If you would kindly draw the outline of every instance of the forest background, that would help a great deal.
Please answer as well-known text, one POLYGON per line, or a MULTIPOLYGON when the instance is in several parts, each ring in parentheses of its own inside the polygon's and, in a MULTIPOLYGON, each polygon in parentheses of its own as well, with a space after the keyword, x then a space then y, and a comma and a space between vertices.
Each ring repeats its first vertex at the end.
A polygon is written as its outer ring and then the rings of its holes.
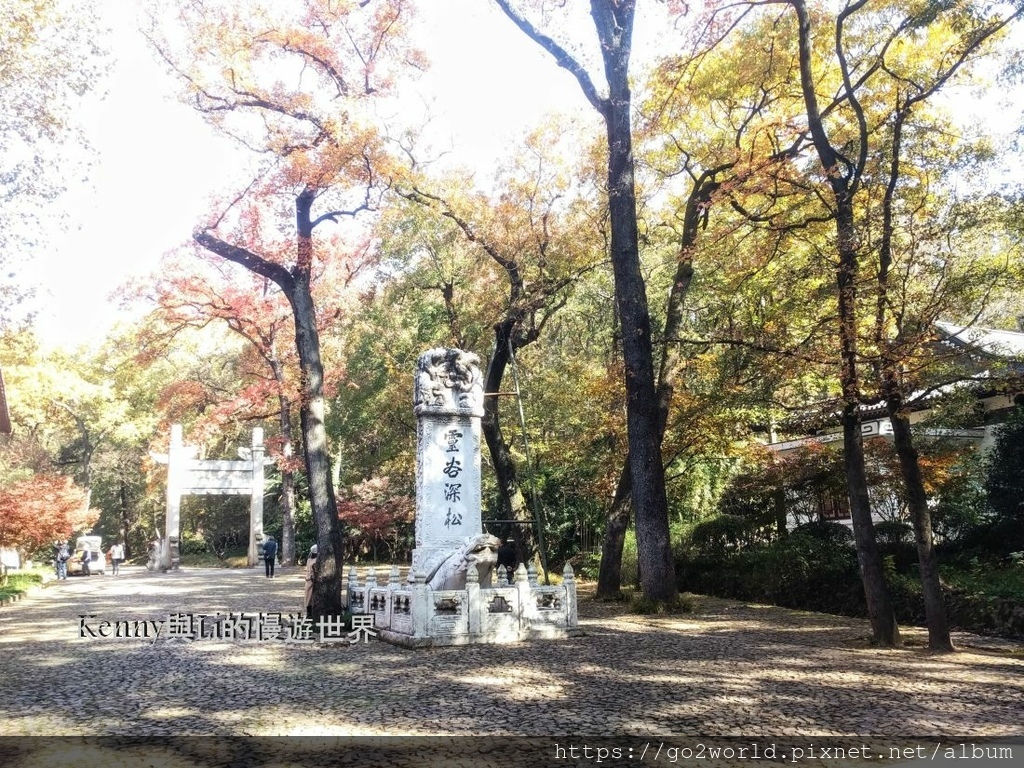
MULTIPOLYGON (((76 113, 110 64, 101 18, 57 0, 20 0, 4 11, 4 174, 2 369, 13 428, 0 447, 1 543, 43 553, 55 537, 90 528, 138 554, 162 524, 162 475, 149 453, 166 451, 170 423, 181 423, 204 458, 230 457, 260 425, 277 459, 266 516, 290 563, 315 541, 341 561, 403 561, 412 545, 415 428, 409 396, 416 357, 431 346, 458 346, 481 355, 489 392, 484 517, 489 529, 558 565, 568 559, 612 594, 636 580, 653 601, 673 602, 677 590, 712 589, 801 605, 869 614, 879 643, 896 640, 872 591, 907 592, 895 610, 907 621, 924 618, 930 552, 965 574, 1016 572, 1023 514, 999 467, 1014 457, 1013 416, 994 457, 984 461, 956 441, 918 441, 913 456, 852 438, 863 406, 887 405, 896 431, 924 395, 933 396, 930 427, 974 427, 982 417, 974 406, 979 364, 936 344, 935 323, 1015 329, 1022 318, 1018 103, 1020 3, 927 2, 638 4, 645 36, 632 40, 632 2, 486 4, 490 23, 503 23, 521 45, 488 47, 488 36, 452 20, 455 44, 431 50, 431 4, 410 2, 330 3, 308 0, 289 10, 225 1, 143 5, 133 32, 215 137, 217 163, 192 174, 195 216, 153 270, 118 287, 123 322, 94 343, 64 348, 39 340, 29 266, 61 236, 58 220, 90 172, 76 113), (433 57, 449 56, 470 47, 462 66, 485 74, 454 89, 499 141, 466 156, 423 107, 433 57), (781 509, 810 523, 830 494, 851 503, 856 537, 823 525, 798 538, 779 522, 781 509), (784 462, 759 447, 770 439, 842 429, 848 436, 843 455, 816 448, 784 462), (511 135, 491 100, 524 116, 511 135), (524 87, 525 101, 496 84, 497 69, 524 87), (564 109, 540 114, 532 102, 559 102, 564 109)), ((206 497, 186 502, 182 552, 226 559, 247 543, 244 502, 206 497)), ((149 196, 133 186, 79 259, 98 274, 107 272, 104 248, 139 250, 135 211, 160 211, 165 190, 149 196)), ((1018 392, 1015 369, 986 359, 986 387, 1018 392)), ((172 146, 153 141, 153 157, 173 156, 172 146)))

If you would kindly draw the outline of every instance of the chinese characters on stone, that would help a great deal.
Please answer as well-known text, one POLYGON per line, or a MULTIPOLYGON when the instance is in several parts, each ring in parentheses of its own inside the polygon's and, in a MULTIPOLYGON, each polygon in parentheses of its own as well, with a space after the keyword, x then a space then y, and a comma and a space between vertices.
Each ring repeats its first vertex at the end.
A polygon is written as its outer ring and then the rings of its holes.
MULTIPOLYGON (((463 470, 462 462, 455 456, 450 456, 442 471, 452 482, 443 482, 444 501, 451 503, 461 502, 462 486, 461 482, 454 482, 459 476, 463 470)), ((461 454, 461 441, 463 433, 455 429, 450 429, 445 433, 446 453, 461 454)), ((462 512, 449 505, 445 517, 444 526, 449 529, 454 526, 462 526, 462 512)))

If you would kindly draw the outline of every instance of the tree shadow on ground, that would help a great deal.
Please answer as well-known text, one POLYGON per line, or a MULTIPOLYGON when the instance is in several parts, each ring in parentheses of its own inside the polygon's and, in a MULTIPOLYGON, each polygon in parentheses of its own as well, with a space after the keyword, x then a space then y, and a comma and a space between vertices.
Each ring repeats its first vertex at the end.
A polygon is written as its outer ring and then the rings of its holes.
MULTIPOLYGON (((714 602, 704 613, 648 618, 584 600, 580 606, 583 635, 569 640, 411 650, 378 643, 311 647, 238 641, 104 640, 76 637, 76 614, 164 616, 173 611, 287 610, 301 593, 301 579, 264 581, 261 574, 246 572, 227 576, 147 576, 54 594, 12 614, 0 614, 3 679, 14 695, 0 702, 4 733, 136 735, 161 739, 171 735, 334 735, 363 734, 531 737, 648 734, 701 737, 854 734, 877 737, 975 736, 1016 732, 1024 699, 1024 659, 971 655, 937 656, 920 650, 877 650, 853 645, 866 634, 863 621, 714 602)), ((185 740, 197 751, 203 740, 185 740)))

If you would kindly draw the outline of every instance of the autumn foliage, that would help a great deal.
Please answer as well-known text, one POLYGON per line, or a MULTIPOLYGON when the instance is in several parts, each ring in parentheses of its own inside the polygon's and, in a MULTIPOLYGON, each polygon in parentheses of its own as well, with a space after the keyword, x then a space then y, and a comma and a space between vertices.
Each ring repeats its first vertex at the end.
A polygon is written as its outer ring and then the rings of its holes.
POLYGON ((75 532, 91 527, 98 519, 98 511, 87 509, 87 493, 65 475, 37 474, 29 478, 0 487, 0 546, 32 552, 44 547, 55 540, 68 538, 75 532))
POLYGON ((368 553, 374 551, 374 544, 380 544, 391 551, 401 547, 404 538, 409 534, 414 517, 415 504, 413 498, 393 492, 387 478, 375 478, 359 483, 352 488, 346 498, 338 500, 338 516, 345 524, 351 550, 355 553, 368 553))

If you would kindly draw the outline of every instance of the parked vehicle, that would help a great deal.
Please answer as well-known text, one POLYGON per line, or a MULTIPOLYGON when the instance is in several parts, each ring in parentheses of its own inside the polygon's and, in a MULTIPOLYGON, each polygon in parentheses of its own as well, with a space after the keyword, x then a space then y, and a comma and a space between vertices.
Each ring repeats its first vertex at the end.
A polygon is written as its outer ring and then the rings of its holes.
POLYGON ((106 557, 102 549, 102 536, 81 536, 76 541, 74 552, 68 564, 68 575, 81 575, 106 574, 106 557), (89 565, 87 574, 83 566, 83 555, 87 547, 89 551, 89 565))

